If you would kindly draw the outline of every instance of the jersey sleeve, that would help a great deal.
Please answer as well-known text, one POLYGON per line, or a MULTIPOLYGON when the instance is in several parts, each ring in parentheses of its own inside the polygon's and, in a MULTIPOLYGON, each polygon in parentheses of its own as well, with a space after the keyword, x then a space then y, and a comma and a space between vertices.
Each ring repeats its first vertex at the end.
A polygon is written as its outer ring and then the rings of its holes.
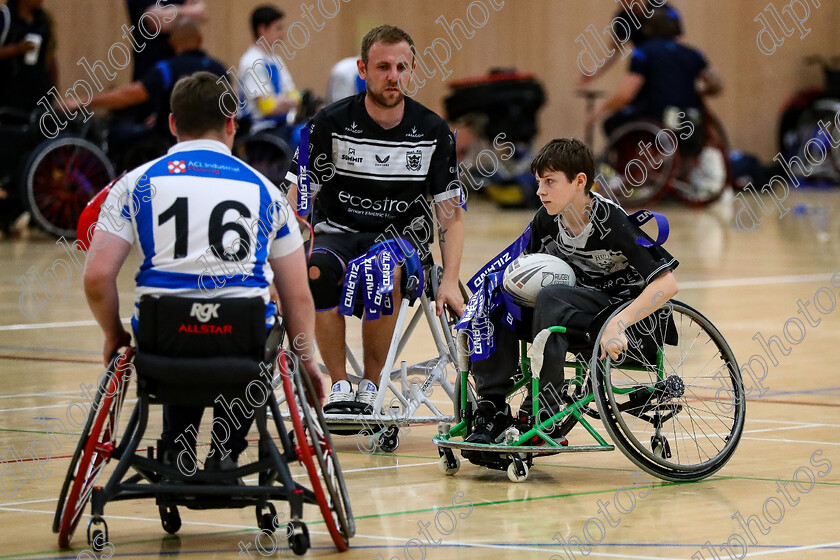
POLYGON ((629 65, 629 72, 641 75, 647 77, 650 72, 650 65, 649 58, 643 50, 639 48, 633 48, 632 55, 629 65))
POLYGON ((640 237, 652 241, 640 228, 633 224, 630 218, 620 210, 610 207, 610 215, 605 221, 605 233, 610 239, 612 245, 623 253, 629 263, 643 278, 645 285, 650 284, 655 278, 668 271, 675 270, 679 262, 661 246, 643 247, 636 242, 640 237))
POLYGON ((456 169, 457 165, 454 136, 446 123, 442 121, 437 136, 437 145, 433 154, 428 176, 428 192, 433 198, 434 202, 440 202, 456 197, 460 198, 462 194, 460 185, 457 181, 456 169))
POLYGON ((274 238, 270 241, 268 257, 270 259, 279 258, 288 255, 303 245, 303 240, 293 212, 285 198, 281 193, 272 187, 276 193, 273 199, 270 209, 271 214, 270 218, 274 226, 274 238))
POLYGON ((120 237, 132 245, 135 240, 134 229, 132 223, 133 212, 131 203, 130 183, 126 175, 113 185, 101 207, 97 221, 95 231, 102 231, 120 237))
MULTIPOLYGON (((171 85, 172 74, 168 63, 164 61, 160 61, 147 71, 139 80, 147 92, 149 99, 155 101, 161 98, 163 94, 171 85)), ((159 114, 158 118, 163 118, 159 114)))

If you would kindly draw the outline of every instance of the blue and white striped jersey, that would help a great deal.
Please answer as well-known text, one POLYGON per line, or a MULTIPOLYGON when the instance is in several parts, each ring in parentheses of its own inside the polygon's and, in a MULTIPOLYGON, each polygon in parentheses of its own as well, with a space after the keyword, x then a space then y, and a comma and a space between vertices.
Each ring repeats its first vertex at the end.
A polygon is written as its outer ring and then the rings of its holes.
POLYGON ((221 142, 210 140, 195 140, 178 143, 164 156, 141 166, 130 172, 112 187, 101 209, 97 228, 122 238, 138 247, 143 260, 136 275, 136 300, 147 294, 182 295, 186 297, 262 297, 268 304, 273 273, 266 260, 285 256, 303 245, 302 239, 293 213, 280 190, 261 174, 231 154, 230 150, 221 142))

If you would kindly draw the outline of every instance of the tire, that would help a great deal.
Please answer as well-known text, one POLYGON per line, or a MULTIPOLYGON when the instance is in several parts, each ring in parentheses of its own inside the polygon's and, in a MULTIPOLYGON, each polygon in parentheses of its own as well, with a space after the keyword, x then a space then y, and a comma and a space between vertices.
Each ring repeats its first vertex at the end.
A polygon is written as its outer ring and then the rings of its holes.
POLYGON ((306 469, 316 498, 329 533, 337 549, 342 552, 349 548, 349 540, 355 533, 355 524, 342 472, 320 406, 311 407, 308 402, 317 402, 317 398, 308 376, 300 373, 302 365, 289 372, 285 354, 278 360, 283 376, 282 380, 296 441, 300 443, 296 447, 298 458, 306 469))
MULTIPOLYGON (((639 143, 655 145, 657 136, 663 129, 662 125, 649 121, 637 121, 620 126, 609 136, 606 147, 596 166, 596 176, 605 179, 598 182, 597 192, 626 208, 638 208, 657 201, 667 192, 669 183, 677 168, 678 153, 676 148, 671 156, 660 155, 661 161, 658 167, 654 167, 641 152, 639 143), (638 186, 634 185, 642 171, 641 182, 638 186), (635 159, 640 165, 630 165, 635 159)), ((653 162, 658 158, 652 157, 653 162)))
MULTIPOLYGON (((594 347, 591 361, 594 389, 604 425, 617 447, 635 464, 652 475, 668 481, 697 481, 714 474, 731 458, 741 437, 746 413, 746 403, 743 384, 735 357, 720 333, 702 313, 673 299, 657 311, 627 329, 629 346, 616 363, 609 356, 603 361, 599 360, 601 340, 605 327, 601 329, 594 347), (662 358, 656 357, 658 347, 662 349, 662 358), (657 360, 662 363, 661 375, 658 371, 657 360)), ((625 308, 629 302, 613 312, 611 318, 625 308)))
POLYGON ((110 459, 111 454, 116 447, 117 427, 128 384, 133 371, 130 361, 133 357, 133 349, 129 349, 126 353, 113 358, 107 370, 107 374, 100 385, 95 396, 80 440, 72 458, 60 494, 52 529, 54 533, 58 533, 58 542, 60 547, 67 548, 89 500, 96 481, 110 459))
POLYGON ((22 197, 36 224, 50 234, 71 239, 75 238, 77 222, 87 203, 114 178, 114 171, 111 163, 101 149, 87 140, 75 137, 64 137, 57 140, 49 140, 42 143, 31 154, 25 168, 22 184, 22 197))
POLYGON ((292 151, 288 144, 281 139, 269 133, 258 133, 251 136, 247 136, 236 143, 233 149, 233 154, 267 177, 273 184, 279 185, 284 181, 292 159, 292 151))
POLYGON ((697 206, 709 204, 719 199, 727 189, 731 189, 734 181, 729 154, 729 147, 726 135, 721 123, 712 115, 707 113, 705 117, 707 119, 705 135, 706 139, 703 146, 704 151, 710 150, 716 153, 714 157, 718 157, 723 164, 722 174, 710 181, 701 173, 697 165, 684 164, 679 166, 681 173, 671 181, 671 188, 675 196, 684 202, 697 206), (701 182, 697 179, 706 179, 701 182))

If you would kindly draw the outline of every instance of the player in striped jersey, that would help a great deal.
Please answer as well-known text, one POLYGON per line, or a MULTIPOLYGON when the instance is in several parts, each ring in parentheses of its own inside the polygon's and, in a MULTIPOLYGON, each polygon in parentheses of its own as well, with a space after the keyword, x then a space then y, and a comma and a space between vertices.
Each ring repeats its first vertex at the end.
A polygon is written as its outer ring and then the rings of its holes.
MULTIPOLYGON (((186 297, 262 297, 266 303, 267 326, 271 325, 274 306, 269 300, 269 285, 273 282, 278 292, 290 341, 310 341, 294 347, 320 394, 322 390, 318 365, 314 360, 314 308, 306 277, 306 264, 299 230, 284 196, 267 178, 230 154, 235 132, 234 119, 223 113, 218 103, 225 90, 212 73, 199 72, 178 81, 171 96, 170 129, 179 141, 166 155, 132 170, 113 186, 103 204, 91 244, 84 279, 88 303, 105 336, 104 359, 106 363, 119 348, 130 344, 130 335, 121 324, 116 279, 133 245, 139 250, 141 263, 135 277, 137 301, 143 295, 176 295, 186 297)), ((171 447, 188 426, 199 424, 203 408, 164 406, 163 447, 171 447)), ((224 413, 240 416, 233 423, 238 427, 227 440, 233 462, 247 445, 245 438, 254 415, 235 408, 224 413)), ((132 325, 136 328, 136 313, 132 325)))

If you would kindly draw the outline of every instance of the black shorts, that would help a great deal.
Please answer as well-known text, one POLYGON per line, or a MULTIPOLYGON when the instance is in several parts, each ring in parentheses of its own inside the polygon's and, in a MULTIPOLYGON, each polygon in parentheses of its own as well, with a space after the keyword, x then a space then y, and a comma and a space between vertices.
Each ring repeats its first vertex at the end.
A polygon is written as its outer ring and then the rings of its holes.
MULTIPOLYGON (((332 261, 341 269, 335 271, 340 279, 333 289, 332 284, 328 288, 320 284, 317 289, 312 285, 316 309, 320 311, 331 309, 338 305, 348 264, 354 259, 368 252, 370 248, 378 242, 391 237, 386 234, 378 233, 321 233, 315 235, 312 255, 310 263, 315 259, 317 253, 328 254, 336 258, 332 261)), ((425 268, 433 262, 429 245, 418 249, 417 244, 409 239, 404 238, 399 243, 407 242, 411 244, 412 250, 419 254, 421 262, 425 268)), ((360 296, 354 308, 354 315, 361 317, 364 311, 364 306, 360 296)), ((405 288, 406 277, 402 274, 401 289, 405 288)), ((310 242, 306 241, 305 248, 308 254, 310 242)))

